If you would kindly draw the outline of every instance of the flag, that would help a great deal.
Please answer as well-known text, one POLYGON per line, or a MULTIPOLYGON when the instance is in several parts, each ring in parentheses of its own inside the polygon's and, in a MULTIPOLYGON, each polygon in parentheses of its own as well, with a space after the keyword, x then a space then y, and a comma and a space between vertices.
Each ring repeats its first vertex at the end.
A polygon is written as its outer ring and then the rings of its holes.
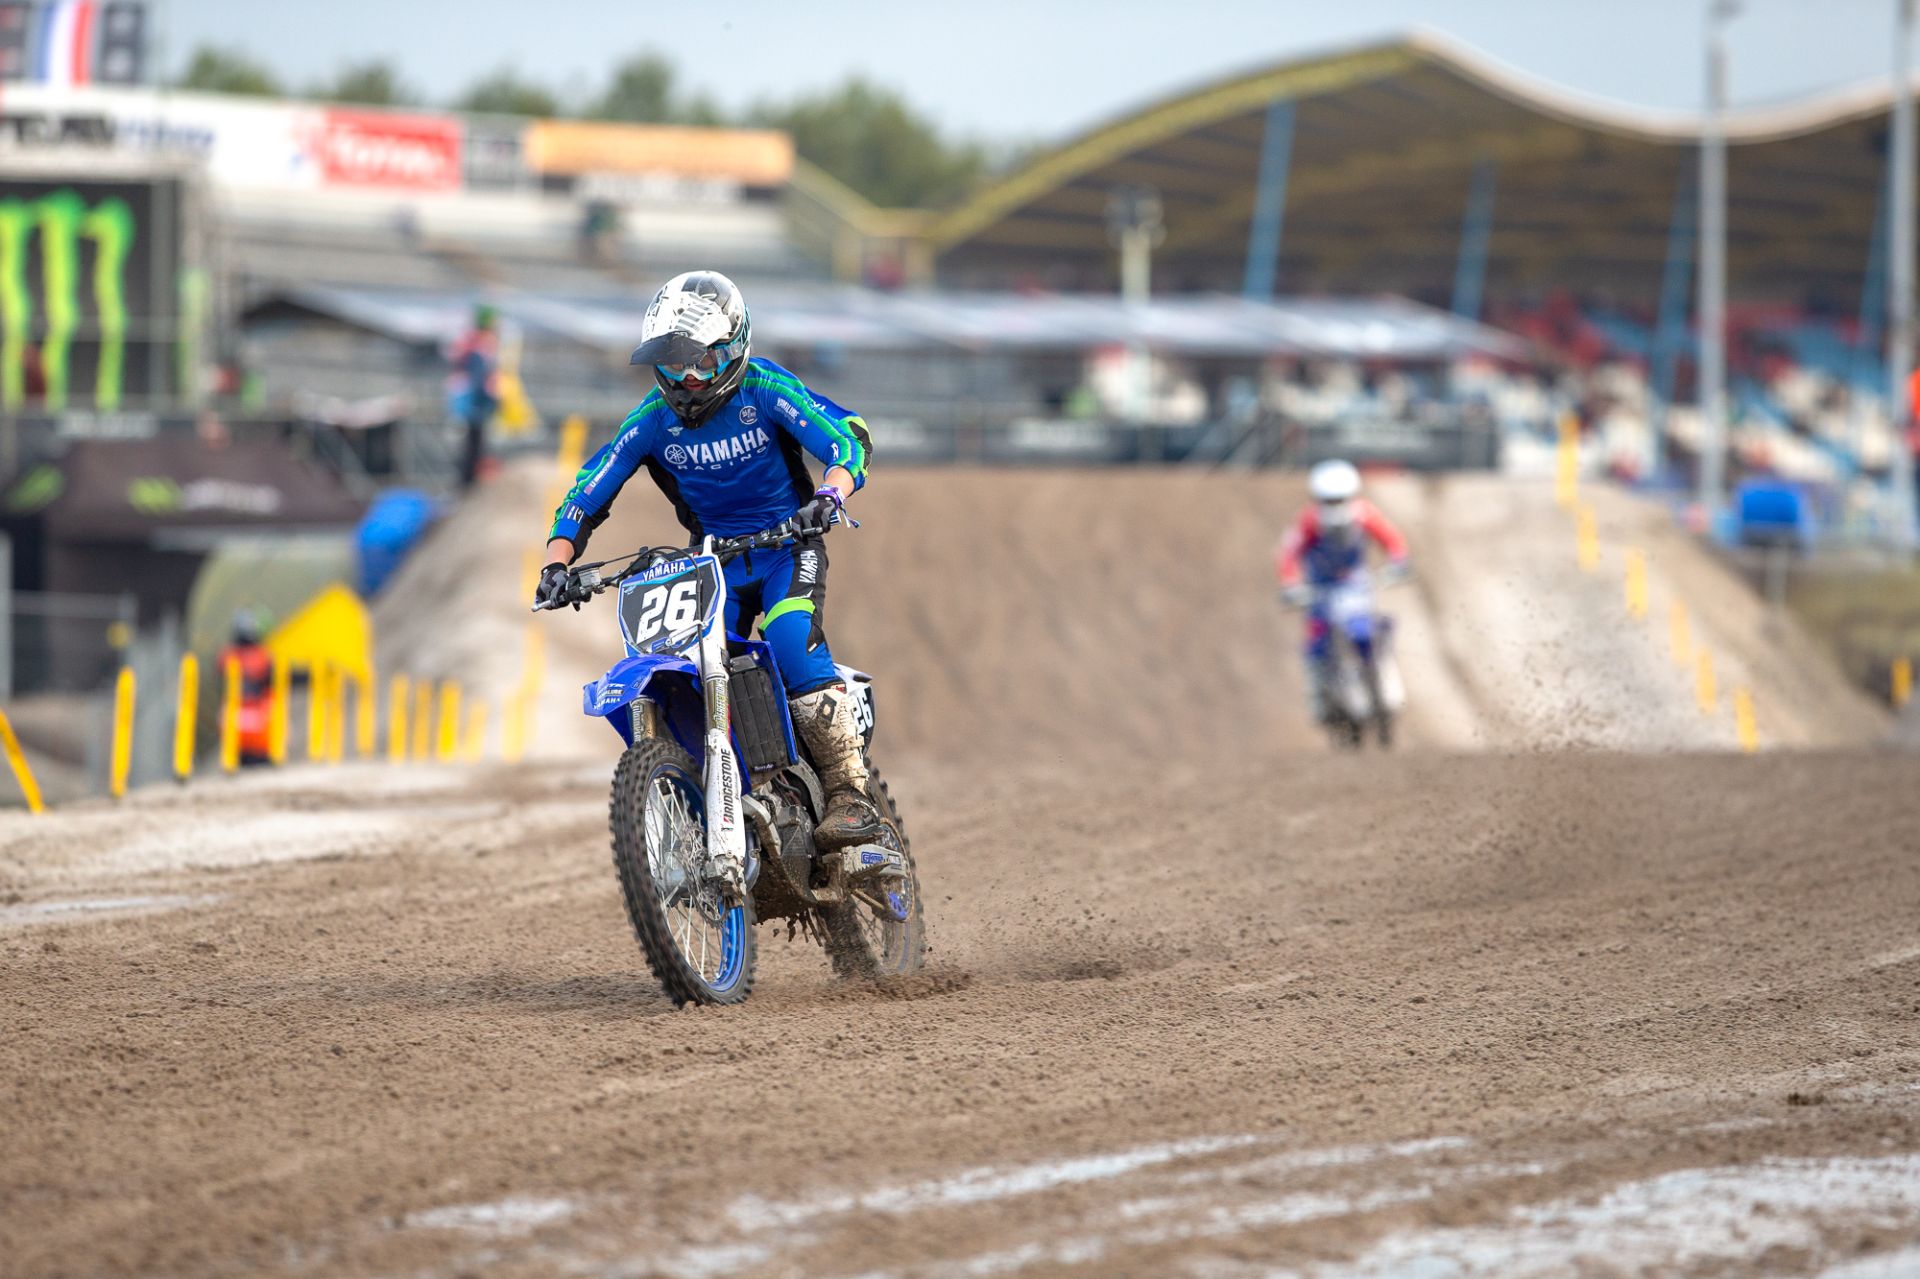
POLYGON ((43 7, 34 79, 50 85, 75 86, 89 84, 92 78, 92 69, 96 0, 55 0, 43 7))

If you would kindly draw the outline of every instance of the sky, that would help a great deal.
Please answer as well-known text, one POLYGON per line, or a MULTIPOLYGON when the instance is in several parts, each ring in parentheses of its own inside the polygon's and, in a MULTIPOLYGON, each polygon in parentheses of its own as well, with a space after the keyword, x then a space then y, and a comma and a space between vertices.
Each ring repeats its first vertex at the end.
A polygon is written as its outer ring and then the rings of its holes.
MULTIPOLYGON (((1694 110, 1703 96, 1703 0, 1123 0, 723 0, 689 5, 619 0, 156 0, 162 59, 174 71, 201 42, 237 47, 263 60, 296 87, 323 79, 349 60, 388 57, 431 99, 445 100, 485 73, 507 65, 578 102, 604 83, 610 65, 630 52, 653 51, 679 60, 683 82, 732 109, 833 86, 856 73, 896 89, 954 134, 1009 143, 1054 142, 1147 102, 1226 74, 1424 26, 1455 37, 1523 72, 1602 98, 1647 107, 1694 110)), ((1737 105, 1774 102, 1889 75, 1895 0, 1746 0, 1728 32, 1731 100, 1737 105)))

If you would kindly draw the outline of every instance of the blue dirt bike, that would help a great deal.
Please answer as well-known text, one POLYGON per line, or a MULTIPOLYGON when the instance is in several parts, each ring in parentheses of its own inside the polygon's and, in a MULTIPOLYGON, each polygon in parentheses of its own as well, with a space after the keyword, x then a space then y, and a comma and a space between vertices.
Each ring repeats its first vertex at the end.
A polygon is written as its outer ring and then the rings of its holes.
POLYGON ((1321 673, 1322 724, 1336 749, 1361 750, 1371 727, 1382 750, 1392 746, 1396 720, 1405 705, 1405 689, 1395 653, 1393 617, 1377 608, 1374 589, 1402 584, 1410 578, 1407 568, 1386 569, 1375 581, 1364 568, 1340 581, 1316 584, 1282 596, 1284 606, 1316 611, 1327 627, 1327 656, 1321 673))
MULTIPOLYGON (((722 565, 738 555, 792 544, 801 534, 789 524, 748 536, 706 539, 689 548, 645 548, 626 557, 575 567, 557 607, 615 589, 626 656, 584 690, 584 711, 611 723, 627 745, 615 772, 610 810, 614 860, 632 927, 654 974, 676 1004, 733 1004, 748 998, 754 977, 756 923, 782 919, 821 941, 836 972, 849 977, 915 973, 924 961, 925 939, 917 872, 897 808, 876 769, 867 793, 882 817, 882 833, 869 843, 825 854, 812 837, 826 801, 824 788, 793 727, 774 655, 766 644, 724 632, 728 590, 722 565)), ((841 665, 839 673, 856 695, 856 716, 868 745, 874 729, 872 684, 868 675, 841 665)))

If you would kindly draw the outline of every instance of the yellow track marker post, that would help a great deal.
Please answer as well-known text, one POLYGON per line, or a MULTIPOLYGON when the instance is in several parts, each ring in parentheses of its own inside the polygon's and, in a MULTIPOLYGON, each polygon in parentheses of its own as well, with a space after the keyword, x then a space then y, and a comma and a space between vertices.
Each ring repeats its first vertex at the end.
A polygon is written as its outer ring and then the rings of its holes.
POLYGON ((1891 670, 1891 687, 1892 703, 1895 708, 1903 708, 1911 698, 1913 685, 1913 664, 1911 658, 1903 656, 1893 662, 1891 670))
POLYGON ((454 681, 442 681, 439 691, 439 713, 434 757, 441 762, 449 762, 455 759, 458 751, 461 693, 459 686, 454 681))
POLYGON ((373 675, 369 674, 356 682, 355 756, 362 759, 373 758, 377 748, 377 698, 376 685, 373 675))
POLYGON ((179 672, 173 752, 173 767, 176 778, 182 782, 190 780, 193 771, 197 732, 197 717, 199 694, 199 668, 197 656, 190 652, 182 655, 179 672))
POLYGON ((589 422, 582 416, 575 413, 562 422, 555 458, 555 473, 544 507, 549 510, 556 510, 577 477, 577 473, 584 463, 589 422))
POLYGON ((4 712, 0 710, 0 749, 5 755, 21 791, 29 812, 35 814, 45 812, 42 795, 15 733, 4 712))
POLYGON ((1576 510, 1577 529, 1576 534, 1578 563, 1583 571, 1593 572, 1599 567, 1600 555, 1596 516, 1590 505, 1582 504, 1576 510))
POLYGON ((401 764, 407 763, 407 703, 413 699, 413 686, 406 676, 394 676, 386 685, 386 763, 401 764))
POLYGON ((523 660, 523 669, 519 687, 527 696, 537 696, 544 682, 546 634, 538 623, 529 623, 527 628, 523 660))
POLYGON ((123 666, 118 675, 115 689, 109 783, 111 795, 117 799, 123 797, 127 790, 131 764, 132 734, 136 707, 136 679, 132 668, 123 666))
POLYGON ((489 715, 489 707, 485 701, 476 699, 468 709, 461 755, 466 762, 477 763, 484 758, 489 715))
POLYGON ((242 677, 238 657, 228 657, 224 664, 223 687, 220 717, 220 763, 223 772, 230 774, 236 772, 239 766, 239 742, 238 719, 242 677))
POLYGON ((527 741, 527 733, 531 699, 523 688, 517 691, 506 700, 503 710, 501 757, 506 763, 517 763, 524 757, 527 741))
POLYGON ((1684 604, 1676 599, 1670 606, 1669 615, 1670 647, 1672 659, 1677 666, 1683 667, 1691 663, 1693 648, 1688 614, 1684 604))
POLYGON ((405 675, 395 675, 390 679, 388 697, 387 755, 390 763, 404 763, 408 756, 408 711, 410 695, 410 682, 405 675))
POLYGON ((411 734, 411 757, 417 761, 426 761, 430 756, 432 736, 433 700, 433 685, 423 678, 415 685, 411 734))
POLYGON ((1556 501, 1562 508, 1573 509, 1578 501, 1579 438, 1578 420, 1572 412, 1562 413, 1559 420, 1556 453, 1556 501))
POLYGON ((1699 650, 1696 668, 1696 698, 1700 709, 1703 714, 1711 715, 1717 707, 1717 683, 1711 652, 1703 648, 1699 650))
POLYGON ((1625 556, 1624 595, 1628 613, 1637 620, 1644 620, 1649 614, 1649 586, 1646 557, 1643 551, 1637 547, 1628 549, 1625 556))
POLYGON ((1751 754, 1758 751, 1758 738, 1756 718, 1751 694, 1746 687, 1738 687, 1733 694, 1733 707, 1737 739, 1742 752, 1751 754))
POLYGON ((523 554, 522 564, 521 593, 523 598, 531 600, 537 587, 542 566, 542 554, 533 548, 528 548, 523 554))
POLYGON ((288 752, 291 688, 291 673, 290 664, 276 655, 272 659, 272 694, 269 709, 269 756, 274 765, 284 765, 288 752))
POLYGON ((323 663, 315 662, 308 669, 308 703, 306 756, 309 762, 319 762, 325 758, 327 751, 328 710, 326 692, 326 669, 323 663))
POLYGON ((584 415, 574 414, 564 419, 560 432, 557 459, 559 477, 563 484, 571 485, 584 461, 589 425, 584 415))
POLYGON ((330 666, 327 682, 327 762, 335 764, 343 762, 346 746, 346 707, 348 674, 342 666, 330 666))

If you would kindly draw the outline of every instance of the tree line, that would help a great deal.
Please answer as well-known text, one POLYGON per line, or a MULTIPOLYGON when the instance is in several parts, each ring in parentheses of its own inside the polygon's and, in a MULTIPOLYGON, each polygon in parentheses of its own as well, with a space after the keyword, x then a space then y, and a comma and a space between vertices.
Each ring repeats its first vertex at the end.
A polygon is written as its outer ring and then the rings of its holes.
MULTIPOLYGON (((854 76, 840 86, 779 103, 761 102, 732 117, 704 93, 683 91, 671 62, 656 53, 640 53, 622 61, 599 91, 571 110, 552 89, 504 66, 479 78, 446 105, 463 112, 626 122, 775 128, 791 134, 798 154, 880 207, 938 207, 958 202, 978 186, 997 162, 1014 158, 1012 151, 1000 155, 978 141, 951 138, 895 91, 854 76)), ((184 90, 266 97, 298 97, 380 107, 422 106, 426 99, 389 60, 373 59, 343 65, 332 78, 296 91, 284 83, 267 65, 239 50, 201 45, 174 86, 184 90)))

